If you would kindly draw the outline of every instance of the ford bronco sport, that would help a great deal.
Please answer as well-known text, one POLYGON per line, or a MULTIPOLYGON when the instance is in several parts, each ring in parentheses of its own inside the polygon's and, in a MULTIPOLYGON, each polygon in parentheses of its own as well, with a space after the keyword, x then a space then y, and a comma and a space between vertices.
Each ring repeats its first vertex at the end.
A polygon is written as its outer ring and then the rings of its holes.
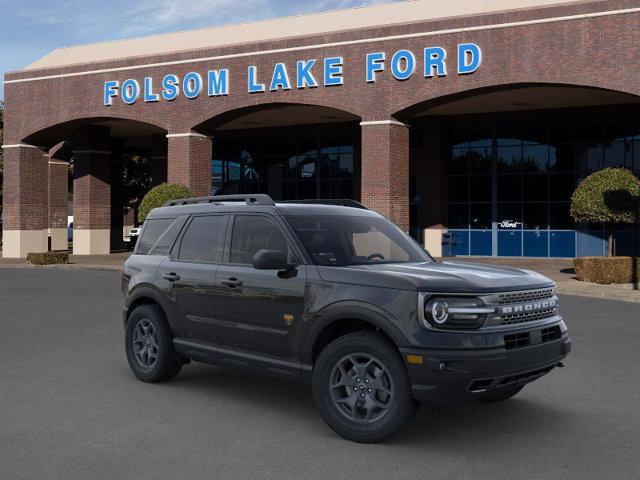
POLYGON ((314 401, 323 420, 340 435, 357 442, 375 442, 386 438, 410 420, 419 403, 440 406, 468 400, 501 401, 516 395, 525 385, 559 367, 572 346, 560 314, 553 282, 535 272, 502 267, 437 261, 390 221, 352 201, 325 201, 275 202, 266 195, 205 197, 173 201, 149 213, 134 252, 123 268, 125 345, 128 362, 134 374, 145 383, 172 379, 191 360, 311 383, 314 401))

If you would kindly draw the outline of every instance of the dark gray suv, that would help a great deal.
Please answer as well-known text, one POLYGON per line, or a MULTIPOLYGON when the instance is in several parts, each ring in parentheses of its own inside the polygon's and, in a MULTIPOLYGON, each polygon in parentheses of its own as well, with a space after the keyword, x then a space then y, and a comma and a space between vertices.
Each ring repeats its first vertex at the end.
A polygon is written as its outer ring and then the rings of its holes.
POLYGON ((123 268, 125 344, 128 361, 134 374, 142 381, 155 382, 171 379, 191 360, 259 372, 291 380, 311 382, 316 407, 327 424, 343 437, 360 442, 380 442, 409 421, 420 402, 435 407, 468 400, 499 401, 512 397, 528 383, 561 366, 572 345, 559 312, 553 282, 537 273, 509 268, 437 261, 390 221, 352 201, 310 201, 276 203, 267 195, 206 197, 173 201, 152 211, 145 222, 136 249, 123 268))

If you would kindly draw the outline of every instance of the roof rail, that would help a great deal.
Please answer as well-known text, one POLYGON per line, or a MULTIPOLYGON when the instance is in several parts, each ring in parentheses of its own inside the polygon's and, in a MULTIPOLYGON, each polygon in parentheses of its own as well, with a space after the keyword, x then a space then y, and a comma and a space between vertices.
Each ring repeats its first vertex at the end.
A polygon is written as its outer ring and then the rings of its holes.
POLYGON ((173 206, 195 204, 229 202, 244 202, 248 205, 275 205, 275 203, 271 197, 265 194, 243 195, 219 195, 199 197, 195 197, 172 200, 165 203, 164 206, 173 206))
POLYGON ((363 205, 355 200, 349 199, 305 199, 303 200, 294 200, 278 201, 278 203, 295 204, 312 204, 327 205, 342 206, 363 209, 368 209, 363 205))

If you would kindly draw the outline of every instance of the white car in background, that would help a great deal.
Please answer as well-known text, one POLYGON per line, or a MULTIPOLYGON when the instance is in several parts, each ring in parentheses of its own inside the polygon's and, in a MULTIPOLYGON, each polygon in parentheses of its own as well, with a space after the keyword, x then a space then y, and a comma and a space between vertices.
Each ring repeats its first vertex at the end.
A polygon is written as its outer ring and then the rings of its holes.
POLYGON ((139 236, 140 235, 141 227, 135 227, 130 230, 129 235, 129 247, 132 251, 134 249, 139 236))

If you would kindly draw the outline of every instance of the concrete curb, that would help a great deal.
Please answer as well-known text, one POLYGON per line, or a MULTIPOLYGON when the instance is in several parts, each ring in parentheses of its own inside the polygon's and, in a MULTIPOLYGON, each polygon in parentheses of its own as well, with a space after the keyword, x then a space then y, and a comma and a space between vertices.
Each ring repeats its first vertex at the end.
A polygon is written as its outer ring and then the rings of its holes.
MULTIPOLYGON (((618 292, 604 291, 591 291, 570 286, 566 286, 556 285, 556 293, 563 295, 577 296, 600 299, 620 301, 635 303, 640 303, 640 291, 630 291, 626 292, 622 291, 618 292)), ((590 283, 587 287, 594 288, 590 283)))

